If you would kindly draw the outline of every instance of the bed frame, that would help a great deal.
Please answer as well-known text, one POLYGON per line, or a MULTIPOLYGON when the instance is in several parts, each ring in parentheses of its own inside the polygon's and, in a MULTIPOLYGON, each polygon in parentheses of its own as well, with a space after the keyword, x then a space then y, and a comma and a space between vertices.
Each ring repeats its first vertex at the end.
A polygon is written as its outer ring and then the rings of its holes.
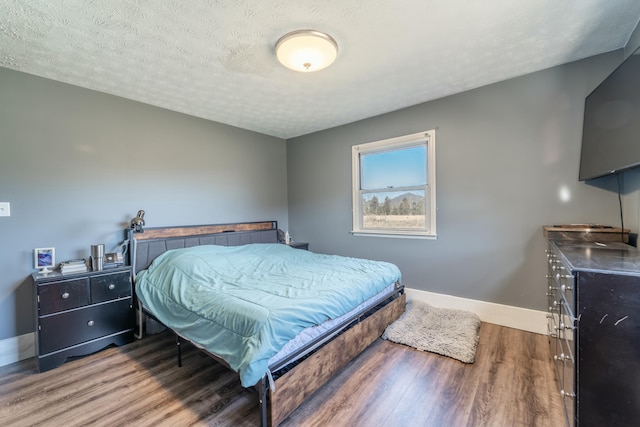
MULTIPOLYGON (((276 426, 285 419, 312 394, 328 381, 341 369, 381 336, 385 329, 404 312, 406 303, 403 285, 396 283, 392 292, 377 306, 355 314, 323 335, 269 369, 273 376, 266 375, 255 385, 259 395, 261 427, 276 426)), ((252 243, 279 243, 276 221, 255 222, 193 226, 145 228, 140 234, 129 229, 130 261, 133 267, 134 281, 136 273, 148 267, 156 257, 168 250, 208 244, 231 246, 252 243)), ((155 319, 154 313, 149 313, 138 303, 138 317, 139 329, 138 338, 142 338, 142 317, 144 313, 155 319)), ((224 361, 215 355, 207 353, 213 358, 228 367, 224 361)))

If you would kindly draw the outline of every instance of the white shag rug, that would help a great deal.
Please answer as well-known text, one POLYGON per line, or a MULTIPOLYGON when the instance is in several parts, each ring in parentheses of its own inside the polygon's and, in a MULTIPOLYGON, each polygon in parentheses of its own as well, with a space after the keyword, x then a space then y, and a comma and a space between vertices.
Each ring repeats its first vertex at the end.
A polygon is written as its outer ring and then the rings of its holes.
POLYGON ((462 310, 434 307, 421 301, 408 300, 406 310, 394 323, 387 327, 382 337, 387 340, 413 347, 418 350, 431 352, 450 357, 466 363, 474 363, 479 336, 480 320, 476 314, 462 310))

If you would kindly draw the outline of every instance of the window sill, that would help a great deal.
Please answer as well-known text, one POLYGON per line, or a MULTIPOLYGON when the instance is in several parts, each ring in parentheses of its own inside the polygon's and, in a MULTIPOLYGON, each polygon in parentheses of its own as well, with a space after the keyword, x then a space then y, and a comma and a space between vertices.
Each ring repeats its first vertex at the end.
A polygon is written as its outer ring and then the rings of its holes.
POLYGON ((418 233, 404 232, 393 232, 371 231, 364 231, 353 231, 349 232, 354 236, 371 237, 400 238, 409 239, 434 240, 437 240, 437 234, 418 233))

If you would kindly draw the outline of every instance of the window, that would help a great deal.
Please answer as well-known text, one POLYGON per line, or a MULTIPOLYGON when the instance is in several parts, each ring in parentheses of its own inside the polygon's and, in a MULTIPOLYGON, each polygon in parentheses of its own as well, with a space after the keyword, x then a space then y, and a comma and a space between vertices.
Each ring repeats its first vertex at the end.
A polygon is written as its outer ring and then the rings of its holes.
POLYGON ((353 196, 353 234, 358 235, 375 235, 405 237, 436 237, 435 216, 435 129, 425 132, 358 145, 352 147, 353 196))

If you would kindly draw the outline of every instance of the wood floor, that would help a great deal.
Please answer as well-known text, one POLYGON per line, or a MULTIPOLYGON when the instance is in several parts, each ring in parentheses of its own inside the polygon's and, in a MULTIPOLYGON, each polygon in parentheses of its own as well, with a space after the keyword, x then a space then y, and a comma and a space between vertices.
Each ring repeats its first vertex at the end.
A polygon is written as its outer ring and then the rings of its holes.
MULTIPOLYGON (((546 336, 483 323, 475 363, 469 365, 434 354, 419 352, 398 344, 378 340, 290 416, 281 426, 402 426, 548 426, 553 427, 565 425, 546 336)), ((33 359, 0 368, 0 426, 7 426, 235 426, 259 426, 257 394, 241 387, 237 376, 190 346, 183 346, 183 367, 177 368, 173 336, 163 332, 120 348, 110 348, 90 356, 69 362, 49 372, 37 374, 33 359)))

